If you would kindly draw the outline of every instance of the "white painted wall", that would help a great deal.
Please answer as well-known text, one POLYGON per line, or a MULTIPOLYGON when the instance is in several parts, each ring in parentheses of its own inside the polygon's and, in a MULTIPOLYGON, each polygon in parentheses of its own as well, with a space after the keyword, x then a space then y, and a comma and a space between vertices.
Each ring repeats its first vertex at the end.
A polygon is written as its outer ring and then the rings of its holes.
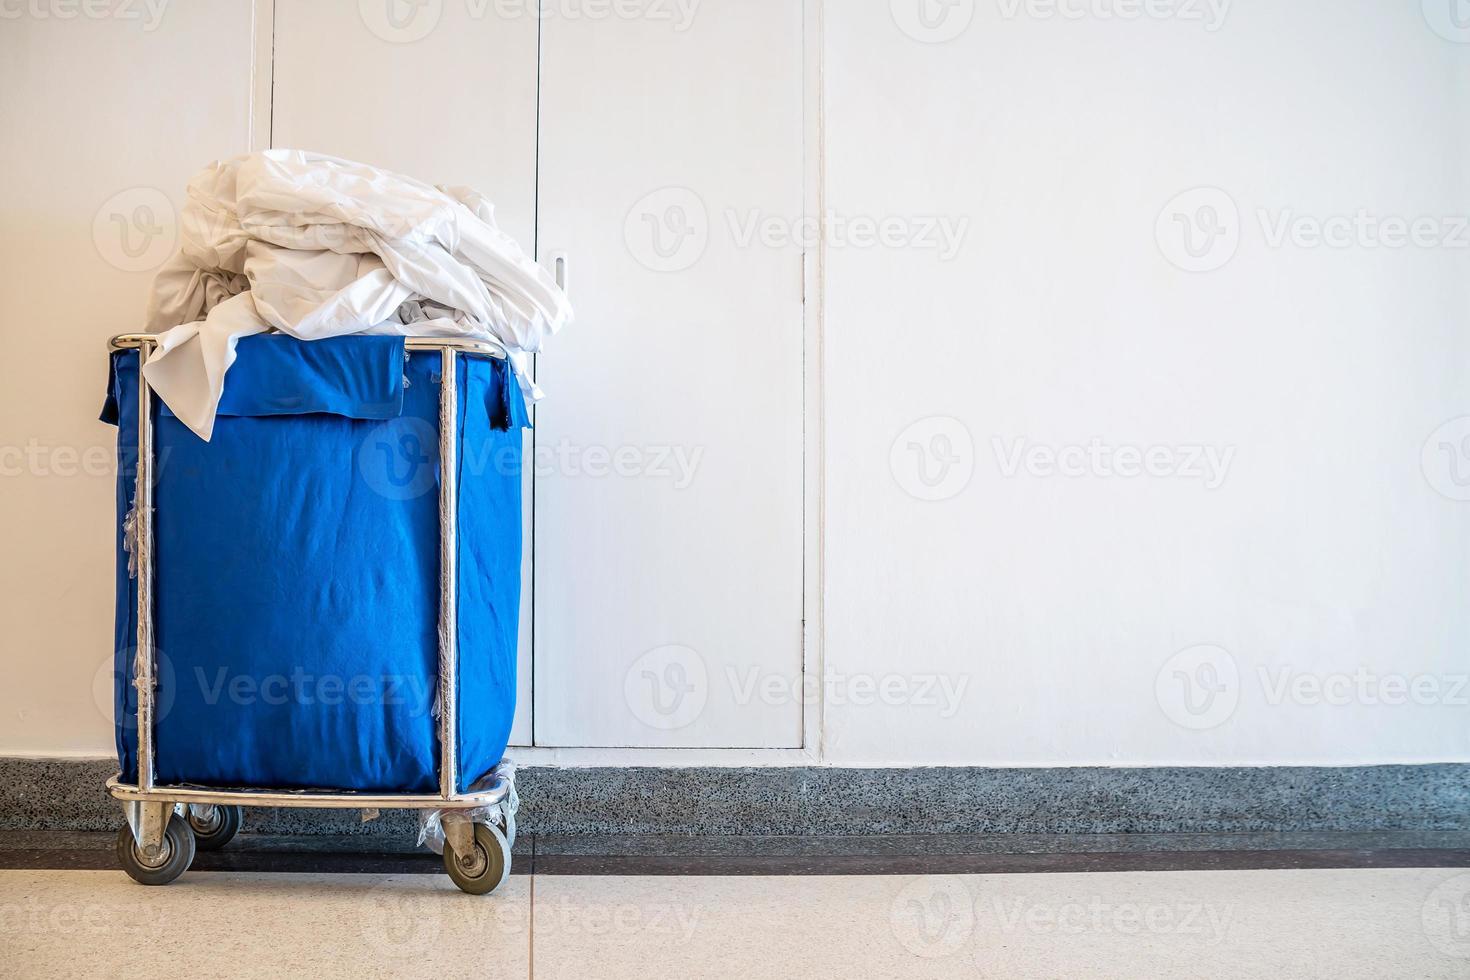
POLYGON ((0 659, 8 675, 0 688, 0 753, 99 755, 112 750, 110 671, 112 640, 114 505, 112 449, 115 430, 96 421, 105 391, 107 336, 140 329, 152 268, 168 256, 186 181, 206 161, 247 151, 251 142, 252 12, 250 4, 218 0, 165 6, 125 6, 120 16, 84 16, 80 7, 4 5, 0 19, 0 122, 6 149, 0 156, 0 306, 5 310, 0 377, 0 659))
MULTIPOLYGON (((820 312, 820 344, 803 342, 807 383, 819 383, 804 430, 823 493, 809 497, 805 533, 820 536, 805 571, 822 603, 807 602, 808 664, 826 671, 803 751, 526 750, 528 761, 880 765, 1265 764, 1470 760, 1470 611, 1470 428, 1470 283, 1470 169, 1470 39, 1437 3, 1147 4, 1136 19, 1103 16, 1129 4, 1003 0, 820 4, 826 24, 805 39, 808 58, 822 57, 823 128, 808 114, 807 166, 821 170, 828 244, 809 253, 808 315, 820 312), (1362 211, 1378 219, 1419 219, 1431 244, 1385 247, 1395 228, 1349 229, 1345 247, 1311 244, 1312 225, 1362 211), (1094 439, 1100 451, 1154 448, 1153 475, 1119 476, 1086 456, 1094 439), (1272 243, 1283 214, 1294 220, 1295 240, 1272 243), (1078 475, 1046 474, 1048 449, 1078 475), (1216 467, 1194 476, 1196 446, 1216 467), (1212 213, 1228 235, 1204 237, 1212 213)), ((111 430, 94 422, 104 375, 101 340, 136 323, 149 275, 124 271, 106 230, 148 198, 108 203, 115 193, 155 186, 176 204, 193 169, 251 145, 251 10, 243 2, 169 6, 159 25, 25 16, 0 20, 0 117, 27 149, 0 162, 0 292, 8 313, 0 388, 3 657, 12 674, 0 691, 0 753, 107 755, 111 727, 91 688, 111 649, 111 474, 68 475, 70 453, 108 446, 111 430)), ((791 677, 755 693, 750 710, 785 717, 791 677)), ((725 132, 730 116, 713 106, 707 135, 725 132)))
MULTIPOLYGON (((1470 234, 1462 227, 1470 208, 1470 46, 1437 36, 1415 3, 1233 3, 1218 25, 1176 18, 1104 19, 1112 3, 1063 4, 1081 17, 1037 16, 1057 6, 1027 0, 923 5, 937 20, 892 17, 920 3, 827 4, 827 203, 841 218, 937 215, 968 224, 962 247, 948 260, 928 249, 839 246, 829 249, 826 317, 826 661, 844 674, 933 674, 970 685, 959 710, 828 705, 826 757, 837 764, 1225 764, 1420 761, 1470 758, 1470 504, 1446 498, 1421 473, 1421 449, 1443 422, 1470 414, 1470 234), (1379 217, 1438 217, 1459 247, 1273 247, 1256 212, 1321 220, 1364 210, 1379 217), (1011 449, 1086 446, 1096 437, 1104 447, 1162 447, 1157 468, 1182 464, 1184 446, 1232 454, 1215 487, 1195 476, 1107 476, 1089 462, 1076 477, 1006 470, 1011 449), (1215 271, 1190 273, 1175 217, 1215 203, 1239 250, 1215 271), (1349 678, 1360 670, 1391 685, 1333 706, 1290 695, 1272 704, 1280 674, 1349 678), (1369 703, 1401 677, 1419 680, 1428 705, 1369 703), (1201 185, 1220 190, 1170 201, 1201 185)), ((1431 449, 1434 483, 1464 497, 1436 443, 1431 449)), ((1470 465, 1469 421, 1452 431, 1457 466, 1470 465)), ((1231 239, 1223 237, 1202 264, 1223 263, 1231 239)), ((1207 4, 1163 4, 1149 10, 1205 11, 1207 4)))

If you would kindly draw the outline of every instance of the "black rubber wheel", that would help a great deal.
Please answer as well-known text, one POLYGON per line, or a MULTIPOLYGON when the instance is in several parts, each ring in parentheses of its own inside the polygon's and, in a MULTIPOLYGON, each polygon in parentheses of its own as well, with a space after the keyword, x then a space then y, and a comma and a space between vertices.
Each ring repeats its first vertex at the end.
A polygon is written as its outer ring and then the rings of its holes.
POLYGON ((474 846, 470 854, 458 858, 446 841, 443 856, 446 871, 457 886, 466 893, 478 895, 488 894, 500 886, 509 876, 511 861, 510 847, 499 828, 486 824, 475 824, 474 846))
POLYGON ((193 832, 197 851, 211 851, 221 849, 231 841, 240 830, 243 819, 243 807, 233 805, 195 806, 188 807, 188 823, 193 832))
POLYGON ((116 847, 117 857, 124 871, 137 882, 146 885, 165 885, 179 877, 191 864, 195 854, 194 835, 187 822, 175 813, 169 817, 159 854, 151 859, 145 858, 136 844, 130 827, 125 825, 119 830, 116 847))
POLYGON ((505 825, 503 831, 508 847, 513 849, 515 843, 517 830, 516 817, 510 813, 505 816, 505 825))

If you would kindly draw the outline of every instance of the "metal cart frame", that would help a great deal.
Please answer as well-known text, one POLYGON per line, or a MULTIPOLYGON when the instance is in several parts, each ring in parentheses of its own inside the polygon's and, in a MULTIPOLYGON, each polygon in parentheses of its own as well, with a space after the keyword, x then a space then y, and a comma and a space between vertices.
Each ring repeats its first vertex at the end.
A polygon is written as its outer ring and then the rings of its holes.
MULTIPOLYGON (((109 795, 121 803, 136 846, 145 857, 157 855, 163 847, 166 827, 176 807, 258 806, 312 808, 417 809, 464 811, 501 807, 507 837, 514 842, 512 810, 505 806, 513 791, 512 780, 497 773, 485 789, 458 793, 457 691, 458 659, 457 630, 458 358, 461 354, 505 359, 505 350, 495 343, 467 339, 406 337, 406 350, 440 352, 442 370, 439 404, 439 540, 440 574, 438 687, 440 764, 438 794, 411 794, 297 791, 156 784, 154 731, 155 669, 153 571, 154 408, 152 391, 140 374, 158 344, 154 334, 122 334, 110 339, 109 351, 136 349, 139 353, 138 414, 138 459, 134 503, 134 554, 137 570, 137 624, 134 686, 137 690, 137 784, 123 783, 121 771, 105 783, 109 795)), ((475 825, 466 819, 442 821, 447 850, 469 865, 475 848, 475 825)))

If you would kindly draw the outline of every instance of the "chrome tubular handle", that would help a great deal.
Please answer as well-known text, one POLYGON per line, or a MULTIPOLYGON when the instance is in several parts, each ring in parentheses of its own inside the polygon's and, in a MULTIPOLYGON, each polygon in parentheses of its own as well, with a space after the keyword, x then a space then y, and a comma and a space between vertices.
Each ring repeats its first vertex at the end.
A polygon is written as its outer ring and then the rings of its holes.
MULTIPOLYGON (((494 341, 465 338, 451 338, 407 336, 403 338, 405 349, 412 351, 438 351, 449 350, 461 353, 504 359, 507 355, 504 346, 494 341)), ((118 334, 108 340, 108 349, 112 351, 139 349, 146 345, 156 345, 158 337, 151 334, 118 334)))

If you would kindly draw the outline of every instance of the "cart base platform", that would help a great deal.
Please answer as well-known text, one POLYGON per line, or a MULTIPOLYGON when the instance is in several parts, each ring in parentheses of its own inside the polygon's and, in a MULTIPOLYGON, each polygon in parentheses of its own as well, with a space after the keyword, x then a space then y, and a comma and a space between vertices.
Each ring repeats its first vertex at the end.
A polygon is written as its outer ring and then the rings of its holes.
POLYGON ((225 846, 241 827, 244 806, 355 809, 414 809, 431 813, 428 823, 443 833, 445 870, 459 887, 470 894, 486 894, 498 887, 509 876, 517 806, 513 766, 493 776, 483 789, 462 794, 438 795, 232 789, 196 786, 157 786, 147 789, 123 782, 120 774, 106 781, 107 793, 122 804, 127 823, 119 831, 117 850, 120 865, 131 877, 143 884, 168 884, 189 868, 197 849, 213 850, 225 846))

